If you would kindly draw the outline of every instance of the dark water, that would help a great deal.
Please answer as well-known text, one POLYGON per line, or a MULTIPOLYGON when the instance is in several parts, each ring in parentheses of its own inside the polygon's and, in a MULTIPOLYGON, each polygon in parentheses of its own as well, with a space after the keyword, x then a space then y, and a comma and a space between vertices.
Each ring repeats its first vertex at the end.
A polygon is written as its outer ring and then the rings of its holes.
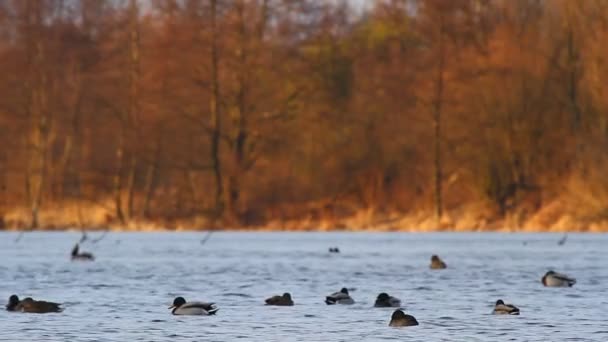
POLYGON ((200 242, 206 233, 111 233, 97 244, 84 243, 81 249, 95 253, 97 262, 70 262, 68 255, 72 246, 81 236, 77 233, 27 233, 19 243, 14 242, 17 233, 0 233, 0 297, 8 299, 11 293, 65 303, 64 313, 43 315, 0 312, 0 341, 380 341, 384 340, 439 341, 608 341, 608 249, 608 235, 571 235, 564 246, 557 246, 560 234, 490 234, 306 233, 214 233, 204 246, 200 242), (395 329, 387 326, 392 310, 371 308, 376 295, 383 291, 401 298, 407 312, 415 316, 421 326, 395 329), (178 294, 187 299, 216 302, 220 309, 216 317, 172 316, 167 308, 178 294), (539 279, 550 267, 578 278, 575 288, 543 288, 539 279), (323 303, 324 296, 344 286, 348 287, 357 303, 352 306, 328 306, 323 303), (490 314, 493 304, 499 297, 520 307, 522 316, 494 316, 490 314), (295 307, 269 307, 262 305, 265 297, 290 291, 296 303, 295 307), (441 255, 450 268, 443 271, 428 270, 429 256, 434 253, 441 255), (339 246, 343 253, 331 256, 326 250, 331 246, 339 246))

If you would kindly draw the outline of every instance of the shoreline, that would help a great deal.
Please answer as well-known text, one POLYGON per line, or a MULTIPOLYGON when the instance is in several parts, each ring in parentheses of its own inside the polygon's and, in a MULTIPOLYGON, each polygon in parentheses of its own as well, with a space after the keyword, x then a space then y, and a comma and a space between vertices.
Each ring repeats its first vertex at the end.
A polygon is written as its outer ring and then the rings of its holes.
POLYGON ((93 232, 136 232, 140 233, 169 232, 279 232, 323 232, 332 233, 347 232, 354 233, 358 232, 367 233, 528 233, 532 234, 547 233, 608 233, 608 229, 604 225, 598 226, 593 226, 585 228, 571 229, 564 227, 549 227, 545 228, 517 227, 467 228, 455 228, 443 227, 439 228, 419 227, 408 228, 402 227, 346 227, 334 228, 318 226, 295 227, 289 224, 281 227, 274 224, 267 226, 259 226, 251 227, 246 226, 226 228, 216 228, 206 227, 194 228, 186 226, 173 227, 159 226, 155 224, 153 225, 135 226, 136 225, 124 226, 120 226, 112 225, 107 227, 99 226, 84 227, 68 226, 41 227, 34 229, 19 227, 7 227, 0 229, 0 232, 93 232))
MULTIPOLYGON (((202 215, 193 215, 189 217, 159 217, 126 219, 123 223, 116 219, 110 205, 87 205, 76 202, 54 203, 40 210, 38 231, 84 231, 145 232, 172 231, 183 232, 212 231, 292 232, 421 232, 515 232, 538 233, 548 232, 559 233, 577 232, 608 233, 608 216, 592 216, 577 212, 576 207, 558 200, 536 209, 521 208, 505 215, 499 215, 487 207, 480 204, 464 204, 460 207, 447 210, 441 220, 436 220, 432 211, 423 209, 404 212, 363 208, 347 203, 337 203, 321 208, 312 204, 299 206, 294 210, 276 210, 258 214, 259 218, 254 221, 246 221, 214 220, 202 215)), ((29 227, 29 211, 24 207, 3 208, 0 212, 0 231, 32 231, 29 227)))
MULTIPOLYGON (((470 234, 474 233, 491 234, 586 234, 608 234, 608 231, 574 231, 538 230, 414 230, 332 230, 288 230, 266 229, 255 229, 241 228, 239 229, 179 229, 175 230, 171 229, 143 230, 113 229, 86 229, 85 233, 189 233, 331 233, 397 233, 420 234, 447 233, 445 234, 470 234)), ((70 232, 82 234, 83 230, 76 228, 63 228, 61 229, 36 229, 32 230, 16 229, 0 229, 0 233, 66 233, 70 232)))

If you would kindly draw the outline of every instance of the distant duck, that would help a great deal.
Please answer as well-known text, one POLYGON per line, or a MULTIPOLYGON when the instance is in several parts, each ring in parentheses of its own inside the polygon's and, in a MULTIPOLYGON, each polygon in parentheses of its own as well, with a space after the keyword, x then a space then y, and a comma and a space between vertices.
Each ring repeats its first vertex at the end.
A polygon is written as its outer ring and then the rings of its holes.
POLYGON ((340 249, 337 247, 330 247, 329 249, 329 253, 340 253, 340 249))
POLYGON ((94 256, 90 253, 86 252, 79 253, 79 244, 76 244, 72 250, 71 255, 71 259, 73 260, 92 261, 94 260, 94 256))
POLYGON ((293 300, 292 299, 290 293, 285 293, 281 296, 277 295, 269 298, 265 300, 266 304, 266 305, 277 306, 293 306, 294 304, 293 300))
POLYGON ((28 297, 20 301, 17 295, 11 295, 8 303, 6 306, 6 311, 11 311, 31 313, 54 313, 63 311, 59 304, 51 302, 33 300, 32 298, 28 297))
POLYGON ((415 326, 419 325, 419 324, 415 317, 406 314, 400 309, 398 309, 393 312, 389 325, 391 327, 398 327, 415 326))
POLYGON ((431 260, 430 268, 433 269, 446 269, 447 267, 446 263, 442 260, 436 255, 432 255, 431 260))
POLYGON ((214 303, 195 302, 191 302, 187 303, 183 297, 178 297, 174 299, 173 305, 168 308, 173 309, 172 312, 173 315, 214 315, 219 310, 214 303))
POLYGON ((346 288, 342 288, 339 292, 334 293, 326 297, 325 303, 328 305, 340 304, 351 305, 349 304, 354 304, 354 300, 350 297, 348 290, 346 288))
POLYGON ((376 301, 375 302, 374 307, 401 307, 401 303, 400 299, 390 296, 386 293, 380 293, 377 297, 376 301))
POLYGON ((503 300, 498 300, 495 305, 493 312, 493 314, 504 314, 515 315, 519 315, 520 313, 519 309, 513 305, 507 304, 504 303, 503 300))
POLYGON ((576 279, 570 277, 566 275, 555 272, 553 270, 549 270, 542 278, 542 282, 544 286, 549 287, 572 287, 576 283, 576 279))

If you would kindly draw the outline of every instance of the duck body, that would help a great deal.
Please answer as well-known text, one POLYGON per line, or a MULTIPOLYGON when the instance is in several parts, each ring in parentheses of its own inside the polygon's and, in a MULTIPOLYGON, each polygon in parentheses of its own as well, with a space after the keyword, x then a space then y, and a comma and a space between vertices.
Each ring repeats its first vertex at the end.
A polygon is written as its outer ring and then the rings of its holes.
POLYGON ((436 255, 432 255, 431 260, 430 269, 446 269, 447 267, 446 263, 442 260, 436 255))
POLYGON ((395 297, 391 296, 386 293, 380 293, 377 298, 375 302, 374 307, 401 307, 401 300, 395 297))
POLYGON ((79 246, 77 243, 72 250, 71 254, 71 258, 72 260, 85 261, 92 261, 94 260, 94 256, 90 253, 86 252, 79 253, 79 246))
POLYGON ((325 303, 328 305, 341 304, 346 305, 350 305, 355 303, 355 302, 350 296, 347 289, 346 288, 342 288, 339 292, 336 292, 328 296, 326 296, 325 303))
POLYGON ((519 315, 520 313, 519 308, 513 305, 509 304, 505 304, 502 300, 498 300, 495 305, 495 307, 493 311, 493 314, 502 314, 515 315, 519 315))
POLYGON ((415 326, 419 325, 419 324, 415 317, 406 314, 400 309, 398 309, 393 312, 389 325, 391 327, 400 327, 415 326))
POLYGON ((6 307, 7 311, 21 312, 32 313, 53 313, 62 312, 63 310, 58 303, 43 301, 38 301, 34 300, 30 297, 20 300, 16 295, 12 295, 9 299, 9 302, 6 307))
POLYGON ((290 293, 285 293, 281 296, 277 295, 269 298, 265 300, 266 305, 277 306, 291 306, 295 305, 291 297, 290 293))
POLYGON ((218 310, 214 303, 198 302, 186 302, 183 297, 177 297, 174 301, 172 306, 168 307, 172 310, 172 315, 215 315, 218 310))
POLYGON ((572 287, 576 283, 576 279, 570 277, 566 275, 549 270, 543 277, 541 281, 544 286, 549 287, 572 287))

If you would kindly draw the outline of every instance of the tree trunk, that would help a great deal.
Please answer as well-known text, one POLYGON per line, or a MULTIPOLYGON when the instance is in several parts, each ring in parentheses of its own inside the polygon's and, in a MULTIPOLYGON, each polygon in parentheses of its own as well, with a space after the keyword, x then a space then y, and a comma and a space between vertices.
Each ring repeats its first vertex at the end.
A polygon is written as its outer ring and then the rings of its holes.
POLYGON ((46 164, 48 145, 47 137, 49 124, 47 87, 48 81, 44 66, 46 57, 41 29, 43 21, 42 9, 40 1, 27 1, 26 5, 29 73, 28 85, 29 99, 28 108, 31 125, 29 140, 30 151, 29 155, 27 180, 28 196, 30 203, 31 215, 30 228, 39 228, 39 211, 42 198, 42 194, 45 184, 46 164))
POLYGON ((218 36, 216 17, 217 15, 217 0, 211 0, 210 26, 211 28, 211 50, 210 54, 211 70, 211 86, 212 92, 210 102, 210 106, 212 133, 210 148, 211 161, 215 180, 215 214, 216 218, 222 218, 224 209, 222 166, 221 168, 220 154, 221 120, 220 102, 219 75, 218 36))
POLYGON ((228 193, 226 207, 229 220, 234 223, 239 224, 238 203, 240 196, 240 178, 242 173, 246 142, 248 137, 246 128, 248 80, 247 56, 247 35, 245 23, 245 3, 241 0, 237 2, 238 20, 238 46, 236 50, 236 56, 238 61, 237 80, 236 108, 232 119, 234 127, 231 148, 233 166, 228 181, 228 193))
POLYGON ((441 219, 443 214, 443 202, 442 177, 443 179, 441 145, 442 137, 441 124, 442 110, 443 103, 445 63, 446 56, 444 36, 445 32, 444 24, 442 17, 440 25, 438 58, 437 75, 435 82, 435 97, 433 103, 433 116, 434 138, 434 195, 435 217, 438 224, 441 219))
POLYGON ((137 165, 137 157, 133 154, 131 157, 131 161, 129 167, 129 171, 127 181, 127 219, 131 220, 134 215, 134 208, 135 186, 135 180, 137 165))
POLYGON ((127 217, 129 220, 133 218, 134 212, 135 182, 136 169, 137 169, 138 138, 139 112, 139 93, 140 71, 140 37, 138 21, 139 21, 139 13, 137 0, 130 0, 129 5, 129 56, 130 60, 129 67, 129 104, 128 121, 131 133, 130 135, 131 159, 127 183, 127 217))
POLYGON ((157 183, 158 173, 159 168, 160 164, 160 156, 162 145, 162 134, 157 141, 153 162, 149 165, 147 170, 144 188, 144 192, 145 196, 141 214, 143 218, 150 218, 150 204, 154 195, 157 183))
POLYGON ((123 225, 125 222, 125 217, 123 212, 122 203, 122 174, 124 161, 123 160, 124 156, 125 128, 121 126, 121 131, 119 135, 119 139, 118 143, 116 147, 115 153, 117 165, 113 180, 114 193, 114 197, 115 211, 116 217, 123 225))

